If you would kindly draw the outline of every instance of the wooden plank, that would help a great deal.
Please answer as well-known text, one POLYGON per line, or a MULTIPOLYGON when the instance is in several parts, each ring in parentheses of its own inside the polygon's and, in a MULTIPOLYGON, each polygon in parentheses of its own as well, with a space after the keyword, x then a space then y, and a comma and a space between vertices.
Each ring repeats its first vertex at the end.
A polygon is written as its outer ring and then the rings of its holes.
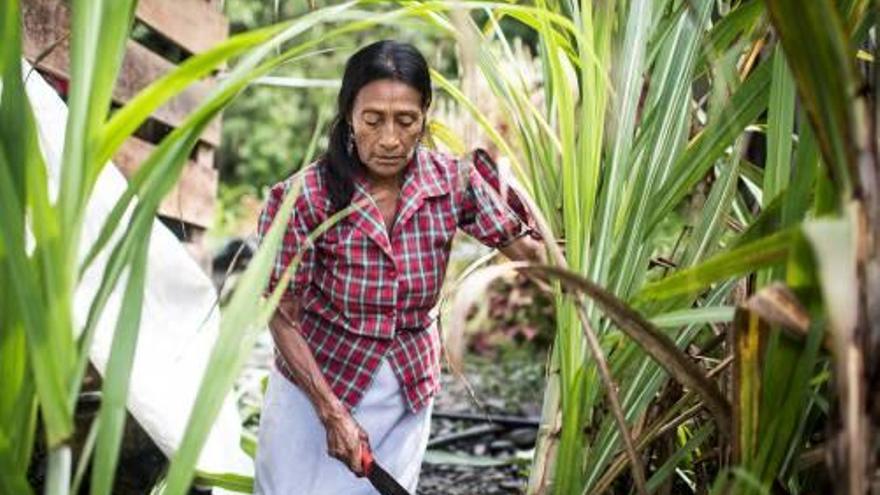
POLYGON ((196 148, 196 157, 195 161, 202 166, 210 169, 214 169, 215 149, 208 145, 202 144, 198 144, 196 148))
POLYGON ((206 0, 139 0, 135 14, 140 20, 172 41, 178 44, 191 53, 201 53, 228 37, 229 23, 223 14, 214 6, 206 0))
MULTIPOLYGON (((69 30, 69 9, 66 3, 60 0, 23 0, 24 47, 25 57, 32 63, 49 48, 57 44, 51 52, 40 61, 39 67, 62 79, 69 79, 69 43, 67 37, 69 30)), ((174 68, 173 64, 134 41, 129 41, 113 97, 117 103, 123 104, 129 101, 141 90, 152 82, 174 68)), ((171 127, 178 127, 204 98, 212 87, 212 83, 201 81, 194 84, 153 113, 152 117, 171 127)), ((200 139, 216 147, 220 141, 220 119, 216 118, 210 123, 200 139)))
MULTIPOLYGON (((117 84, 114 90, 114 98, 121 102, 129 101, 142 89, 174 68, 174 65, 148 49, 133 41, 129 41, 117 84)), ((153 113, 154 118, 172 127, 178 127, 195 110, 211 90, 212 83, 201 81, 195 83, 153 113)), ((221 136, 221 123, 219 117, 213 120, 207 127, 201 137, 202 140, 214 146, 219 146, 221 136)))
MULTIPOLYGON (((176 185, 163 200, 160 205, 158 213, 171 218, 180 219, 191 224, 207 229, 212 223, 216 208, 216 198, 218 183, 218 170, 211 168, 207 168, 196 162, 189 160, 176 185)), ((126 177, 130 177, 154 149, 154 145, 140 139, 133 137, 124 143, 114 158, 114 162, 126 177)))

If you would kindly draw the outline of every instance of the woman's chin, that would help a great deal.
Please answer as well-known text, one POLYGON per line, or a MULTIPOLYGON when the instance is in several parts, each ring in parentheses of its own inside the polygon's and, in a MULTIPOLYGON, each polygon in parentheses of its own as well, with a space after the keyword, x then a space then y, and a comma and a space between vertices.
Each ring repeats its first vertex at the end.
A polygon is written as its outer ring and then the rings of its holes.
POLYGON ((371 174, 379 178, 391 178, 397 176, 404 170, 405 164, 398 161, 393 162, 375 161, 369 164, 368 168, 371 174))

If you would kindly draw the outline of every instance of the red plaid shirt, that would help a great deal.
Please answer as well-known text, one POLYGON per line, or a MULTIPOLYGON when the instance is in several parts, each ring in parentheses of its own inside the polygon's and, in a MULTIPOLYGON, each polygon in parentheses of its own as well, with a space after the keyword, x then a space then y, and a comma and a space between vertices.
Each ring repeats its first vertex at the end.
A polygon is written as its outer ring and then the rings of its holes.
MULTIPOLYGON (((363 204, 316 239, 312 248, 306 248, 306 236, 333 213, 319 162, 308 167, 301 176, 303 182, 267 290, 271 291, 297 253, 305 248, 302 259, 284 297, 299 299, 301 307, 301 331, 332 390, 352 410, 366 391, 383 357, 388 360, 401 385, 409 408, 417 412, 439 388, 440 344, 432 310, 438 301, 454 234, 458 227, 490 247, 500 247, 535 229, 522 221, 524 210, 515 195, 507 196, 507 204, 499 203, 497 172, 484 152, 475 152, 467 183, 459 177, 459 161, 448 155, 420 148, 405 170, 400 203, 391 234, 387 232, 381 212, 370 197, 365 179, 357 180, 352 204, 363 204)), ((258 233, 262 240, 294 179, 290 178, 272 188, 259 222, 258 233)), ((290 373, 281 355, 276 351, 276 367, 290 379, 290 373)))

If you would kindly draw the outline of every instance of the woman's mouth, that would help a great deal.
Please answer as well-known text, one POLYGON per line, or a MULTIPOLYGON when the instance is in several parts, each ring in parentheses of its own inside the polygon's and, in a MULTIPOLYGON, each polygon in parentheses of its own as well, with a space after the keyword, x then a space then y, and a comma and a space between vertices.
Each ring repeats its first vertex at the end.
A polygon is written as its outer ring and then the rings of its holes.
POLYGON ((378 157, 377 156, 376 161, 384 165, 391 165, 399 163, 401 159, 401 157, 378 157))

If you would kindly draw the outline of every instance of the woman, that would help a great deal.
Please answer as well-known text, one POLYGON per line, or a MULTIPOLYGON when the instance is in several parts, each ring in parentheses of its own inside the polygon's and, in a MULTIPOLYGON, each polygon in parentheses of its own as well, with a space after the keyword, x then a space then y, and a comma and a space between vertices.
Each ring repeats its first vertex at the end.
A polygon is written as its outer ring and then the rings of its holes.
MULTIPOLYGON (((432 94, 426 59, 411 45, 383 40, 361 49, 347 61, 327 153, 302 173, 303 188, 296 201, 268 290, 272 290, 291 260, 300 254, 301 262, 269 326, 276 345, 275 367, 271 373, 261 419, 256 466, 256 492, 268 494, 363 494, 376 492, 362 476, 361 451, 370 448, 376 460, 414 494, 428 436, 433 396, 439 388, 440 342, 430 311, 437 302, 454 232, 459 228, 515 260, 539 260, 543 252, 540 243, 526 234, 535 233, 510 207, 500 201, 484 154, 475 155, 488 178, 475 167, 464 168, 452 157, 420 147, 432 94), (307 236, 332 214, 353 205, 352 211, 308 246, 307 236)), ((258 228, 261 236, 266 232, 293 179, 273 186, 258 228)))

